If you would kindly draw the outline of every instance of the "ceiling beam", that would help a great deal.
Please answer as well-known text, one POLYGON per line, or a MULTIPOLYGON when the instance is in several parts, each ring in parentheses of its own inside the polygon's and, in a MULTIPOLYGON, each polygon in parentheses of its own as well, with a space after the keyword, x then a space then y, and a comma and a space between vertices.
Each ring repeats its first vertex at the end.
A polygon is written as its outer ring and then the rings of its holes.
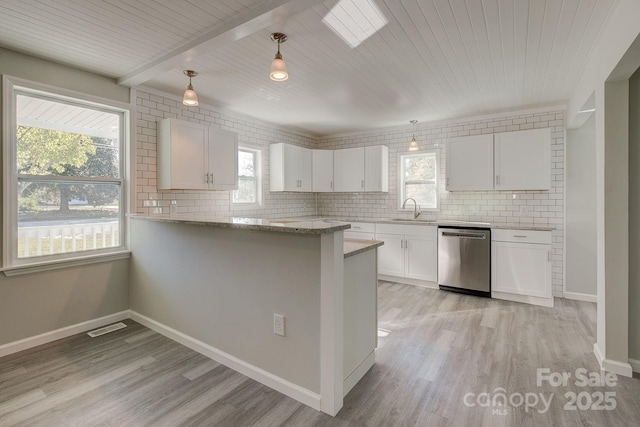
POLYGON ((117 80, 118 84, 129 86, 137 86, 152 79, 156 76, 190 62, 197 57, 214 52, 217 48, 227 45, 272 25, 282 22, 295 15, 325 0, 270 0, 262 2, 257 6, 229 22, 218 27, 211 31, 159 58, 144 65, 117 80))

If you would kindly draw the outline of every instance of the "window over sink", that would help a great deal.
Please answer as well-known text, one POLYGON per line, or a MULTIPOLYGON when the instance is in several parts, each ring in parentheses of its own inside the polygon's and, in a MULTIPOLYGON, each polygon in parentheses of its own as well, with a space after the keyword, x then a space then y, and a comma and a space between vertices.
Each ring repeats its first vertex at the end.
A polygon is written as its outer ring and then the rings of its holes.
POLYGON ((244 207, 251 208, 259 207, 262 203, 262 183, 261 160, 261 150, 256 148, 242 147, 238 147, 238 189, 233 191, 232 196, 232 202, 234 208, 244 207))
MULTIPOLYGON (((403 202, 408 198, 413 198, 423 210, 427 209, 438 210, 439 199, 438 190, 438 157, 436 151, 425 151, 419 153, 403 154, 399 156, 399 209, 402 209, 403 202)), ((408 203, 404 209, 407 210, 413 210, 413 203, 408 203)))

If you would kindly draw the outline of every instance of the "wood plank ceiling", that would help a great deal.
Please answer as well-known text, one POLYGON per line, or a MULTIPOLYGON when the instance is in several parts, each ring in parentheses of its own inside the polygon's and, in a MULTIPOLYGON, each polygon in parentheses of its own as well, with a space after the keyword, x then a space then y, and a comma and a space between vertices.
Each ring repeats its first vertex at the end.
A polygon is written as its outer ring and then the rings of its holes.
POLYGON ((143 85, 180 95, 188 82, 181 70, 188 68, 200 72, 192 82, 202 102, 321 136, 360 130, 407 124, 410 119, 426 121, 561 104, 569 98, 610 11, 616 6, 617 0, 356 0, 298 1, 294 15, 259 13, 243 27, 234 25, 258 9, 287 5, 287 1, 231 0, 67 0, 63 1, 3 0, 0 4, 0 46, 57 61, 128 82, 131 74, 141 79, 136 70, 145 70, 143 85), (337 3, 349 11, 374 5, 387 24, 354 48, 322 21, 337 3), (280 47, 291 77, 285 82, 271 82, 267 74, 277 46, 268 37, 274 31, 286 32, 290 39, 280 47), (220 43, 199 44, 200 49, 186 49, 210 32, 220 43), (231 25, 228 38, 222 39, 216 29, 231 25), (167 62, 162 58, 175 51, 184 53, 167 62), (164 68, 150 68, 154 61, 163 63, 164 68))

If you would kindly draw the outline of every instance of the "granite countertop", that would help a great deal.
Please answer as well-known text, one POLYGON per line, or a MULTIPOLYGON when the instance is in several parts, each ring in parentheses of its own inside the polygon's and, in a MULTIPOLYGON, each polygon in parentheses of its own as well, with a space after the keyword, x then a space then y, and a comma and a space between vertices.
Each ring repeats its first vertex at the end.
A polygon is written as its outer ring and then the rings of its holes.
POLYGON ((335 221, 339 221, 347 223, 355 222, 368 223, 378 223, 403 225, 424 226, 445 226, 468 227, 477 227, 497 229, 532 230, 539 231, 552 231, 557 228, 549 225, 541 225, 503 222, 497 223, 468 221, 445 219, 432 220, 420 219, 414 220, 410 219, 370 218, 357 218, 335 217, 324 217, 314 216, 312 217, 299 217, 294 219, 299 220, 308 220, 312 219, 316 220, 335 221))
POLYGON ((345 238, 343 242, 344 258, 347 258, 369 250, 382 246, 385 242, 374 240, 355 239, 349 238, 345 238))
POLYGON ((259 231, 279 232, 301 234, 313 234, 317 235, 321 234, 330 233, 350 228, 350 224, 330 219, 270 219, 231 217, 216 217, 204 214, 180 214, 176 216, 164 215, 153 215, 132 214, 128 215, 133 219, 142 219, 161 222, 176 223, 210 226, 225 228, 241 229, 259 231))

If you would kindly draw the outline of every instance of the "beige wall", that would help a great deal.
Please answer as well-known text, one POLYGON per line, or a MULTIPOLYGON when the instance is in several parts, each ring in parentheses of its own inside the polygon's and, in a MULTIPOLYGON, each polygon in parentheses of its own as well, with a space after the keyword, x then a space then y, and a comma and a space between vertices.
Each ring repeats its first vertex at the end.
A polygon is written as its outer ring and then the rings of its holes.
POLYGON ((320 372, 321 244, 320 235, 261 232, 184 224, 176 224, 135 219, 131 223, 131 243, 132 249, 130 285, 131 309, 136 312, 313 392, 320 393, 320 372), (273 313, 280 313, 286 316, 286 339, 273 334, 273 313))
POLYGON ((640 307, 640 69, 629 79, 629 358, 640 361, 640 311, 637 307, 640 307))
MULTIPOLYGON (((79 267, 75 267, 9 278, 0 272, 0 345, 26 338, 128 309, 128 259, 79 267)), ((12 76, 122 102, 129 103, 129 90, 117 84, 111 79, 0 48, 0 74, 12 76)), ((3 189, 0 185, 0 196, 3 189)))

